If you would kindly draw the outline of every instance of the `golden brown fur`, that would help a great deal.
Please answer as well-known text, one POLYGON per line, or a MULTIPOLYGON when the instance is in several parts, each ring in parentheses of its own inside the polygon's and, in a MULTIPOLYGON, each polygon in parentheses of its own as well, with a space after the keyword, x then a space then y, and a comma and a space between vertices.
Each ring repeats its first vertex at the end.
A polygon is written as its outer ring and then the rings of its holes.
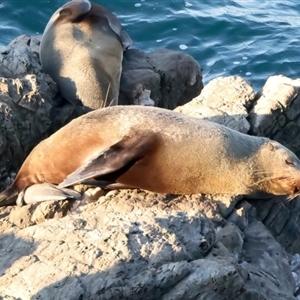
POLYGON ((94 109, 118 103, 119 88, 123 54, 123 42, 127 43, 121 39, 125 37, 122 31, 121 25, 118 19, 109 11, 100 5, 83 0, 69 2, 55 12, 49 21, 43 34, 40 49, 40 57, 43 71, 51 76, 57 84, 59 92, 69 101, 74 104, 79 100, 89 109, 94 109))
POLYGON ((36 183, 48 182, 65 187, 90 178, 110 182, 115 182, 125 187, 135 187, 161 193, 183 194, 206 193, 212 194, 223 193, 249 195, 263 192, 278 195, 295 195, 299 192, 300 182, 300 162, 294 154, 283 146, 266 138, 245 135, 218 124, 163 109, 137 106, 115 106, 94 111, 74 120, 35 147, 22 166, 13 184, 14 189, 19 192, 36 183))

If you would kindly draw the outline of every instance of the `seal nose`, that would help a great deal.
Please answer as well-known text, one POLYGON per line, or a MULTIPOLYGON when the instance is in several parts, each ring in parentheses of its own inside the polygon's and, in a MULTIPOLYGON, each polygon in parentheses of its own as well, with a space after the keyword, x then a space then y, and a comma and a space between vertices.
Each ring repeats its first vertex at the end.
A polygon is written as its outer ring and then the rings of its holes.
POLYGON ((300 187, 297 183, 294 187, 293 192, 293 194, 299 194, 300 188, 300 187))

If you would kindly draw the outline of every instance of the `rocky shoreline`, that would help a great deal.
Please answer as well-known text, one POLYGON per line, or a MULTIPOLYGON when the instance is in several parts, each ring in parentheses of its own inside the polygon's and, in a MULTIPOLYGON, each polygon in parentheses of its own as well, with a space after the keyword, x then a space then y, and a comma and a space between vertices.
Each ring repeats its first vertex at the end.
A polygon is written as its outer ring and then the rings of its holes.
MULTIPOLYGON (((4 299, 233 299, 296 299, 299 292, 300 264, 300 231, 299 227, 300 205, 299 198, 288 202, 282 196, 271 199, 254 200, 225 195, 195 195, 187 196, 163 195, 137 190, 111 191, 106 193, 89 190, 96 200, 77 208, 78 202, 52 201, 19 207, 0 207, 0 296, 4 299)), ((280 75, 270 77, 260 91, 256 92, 246 80, 238 76, 216 78, 203 87, 200 67, 193 58, 184 53, 161 49, 148 53, 132 48, 125 56, 120 92, 120 103, 125 104, 153 104, 223 124, 241 132, 269 137, 278 141, 299 155, 299 114, 300 110, 299 79, 293 80, 280 75)), ((39 37, 20 36, 1 51, 0 78, 1 155, 0 160, 1 189, 8 185, 28 153, 40 140, 48 136, 75 116, 71 106, 57 94, 56 85, 48 75, 42 73, 38 57, 39 37)))

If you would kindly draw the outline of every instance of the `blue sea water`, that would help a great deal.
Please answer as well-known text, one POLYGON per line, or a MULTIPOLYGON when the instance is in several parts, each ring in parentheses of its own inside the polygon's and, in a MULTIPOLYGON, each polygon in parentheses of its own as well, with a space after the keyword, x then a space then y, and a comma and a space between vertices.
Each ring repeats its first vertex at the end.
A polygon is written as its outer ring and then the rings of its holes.
MULTIPOLYGON (((300 32, 300 1, 296 0, 192 0, 185 1, 181 0, 95 0, 95 2, 105 6, 117 15, 126 31, 130 34, 136 47, 146 50, 151 50, 161 47, 184 51, 193 56, 199 63, 203 70, 203 79, 205 83, 218 76, 240 75, 250 81, 256 90, 260 89, 269 76, 277 74, 282 74, 292 78, 300 78, 300 44, 299 40, 300 32)), ((0 45, 6 45, 15 37, 22 34, 41 34, 48 20, 54 11, 67 1, 59 0, 10 0, 8 1, 0 1, 0 45)))

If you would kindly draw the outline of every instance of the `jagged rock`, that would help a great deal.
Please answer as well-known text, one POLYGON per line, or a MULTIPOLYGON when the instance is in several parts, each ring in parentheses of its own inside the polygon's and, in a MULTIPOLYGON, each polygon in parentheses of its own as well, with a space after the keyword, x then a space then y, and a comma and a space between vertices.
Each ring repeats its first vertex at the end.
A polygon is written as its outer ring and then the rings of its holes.
POLYGON ((293 80, 281 75, 269 77, 263 88, 257 93, 255 105, 249 115, 249 121, 251 125, 251 133, 255 135, 266 136, 279 142, 286 146, 293 151, 299 156, 300 152, 300 132, 299 128, 300 122, 299 118, 300 110, 300 79, 293 80))
POLYGON ((0 78, 0 134, 1 140, 0 151, 1 155, 0 162, 0 174, 1 178, 5 178, 9 175, 7 170, 16 171, 20 166, 29 152, 41 139, 47 135, 47 131, 50 127, 51 121, 51 117, 50 113, 52 105, 52 98, 56 92, 55 85, 49 86, 46 82, 41 80, 35 75, 31 74, 20 78, 12 79, 0 78))
POLYGON ((298 296, 297 299, 299 298, 300 290, 300 255, 298 254, 294 254, 291 261, 291 268, 292 274, 295 280, 296 288, 295 287, 296 293, 294 294, 298 296))
POLYGON ((145 192, 124 190, 110 192, 105 196, 100 197, 99 201, 90 205, 86 212, 76 216, 71 216, 23 229, 16 229, 12 232, 3 234, 0 239, 2 245, 0 271, 1 296, 21 297, 23 299, 144 299, 257 299, 293 299, 294 285, 285 252, 261 223, 256 221, 251 223, 242 233, 235 224, 228 224, 216 232, 213 223, 202 213, 210 210, 212 200, 196 195, 190 196, 168 196, 145 192))
POLYGON ((2 247, 1 258, 0 273, 1 296, 7 295, 27 299, 38 297, 45 299, 49 298, 59 288, 59 297, 66 299, 90 298, 109 299, 114 295, 118 299, 158 299, 167 291, 190 273, 193 269, 186 261, 193 261, 204 257, 214 242, 215 236, 214 227, 211 221, 198 211, 200 201, 195 197, 193 203, 181 202, 172 206, 166 196, 130 191, 119 191, 113 191, 104 196, 100 205, 91 205, 90 209, 80 215, 67 217, 22 229, 3 234, 0 238, 2 247), (28 256, 23 258, 23 252, 28 256), (183 207, 190 207, 184 211, 183 207))
POLYGON ((280 246, 267 231, 261 223, 255 221, 248 229, 245 233, 247 242, 243 243, 242 233, 233 224, 220 232, 221 240, 209 254, 203 259, 195 260, 190 263, 193 268, 193 272, 188 276, 180 281, 173 289, 161 298, 165 300, 176 299, 258 299, 295 299, 293 296, 294 286, 287 259, 283 260, 281 257, 285 255, 282 251, 280 246), (239 264, 237 256, 244 256, 245 261, 239 264), (276 280, 273 274, 279 274, 276 280), (269 261, 267 265, 264 264, 265 260, 269 261), (268 254, 265 253, 268 248, 268 254))
POLYGON ((72 205, 72 201, 49 201, 41 203, 36 203, 31 205, 20 207, 15 206, 13 207, 4 207, 0 209, 0 235, 8 231, 8 229, 15 227, 22 228, 26 228, 33 225, 41 223, 53 218, 62 218, 68 214, 72 205))
POLYGON ((175 108, 176 111, 196 117, 209 120, 226 126, 241 132, 246 133, 250 130, 250 126, 247 120, 248 114, 247 109, 251 104, 255 97, 255 93, 251 85, 244 79, 238 76, 231 76, 227 77, 219 77, 209 82, 204 88, 199 96, 183 106, 175 108))
POLYGON ((173 109, 179 105, 183 105, 199 94, 203 88, 202 79, 202 73, 199 64, 190 56, 184 52, 174 51, 166 49, 158 49, 148 53, 143 52, 137 49, 130 49, 124 53, 123 66, 120 89, 120 98, 119 100, 121 104, 140 104, 141 101, 142 91, 147 90, 151 91, 150 98, 154 101, 155 105, 164 108, 173 109))
POLYGON ((34 74, 42 77, 40 79, 49 84, 54 84, 50 76, 41 73, 41 66, 39 62, 39 47, 41 36, 37 36, 21 35, 13 40, 10 44, 5 47, 1 48, 0 59, 0 76, 8 78, 15 78, 22 77, 28 74, 34 74))

